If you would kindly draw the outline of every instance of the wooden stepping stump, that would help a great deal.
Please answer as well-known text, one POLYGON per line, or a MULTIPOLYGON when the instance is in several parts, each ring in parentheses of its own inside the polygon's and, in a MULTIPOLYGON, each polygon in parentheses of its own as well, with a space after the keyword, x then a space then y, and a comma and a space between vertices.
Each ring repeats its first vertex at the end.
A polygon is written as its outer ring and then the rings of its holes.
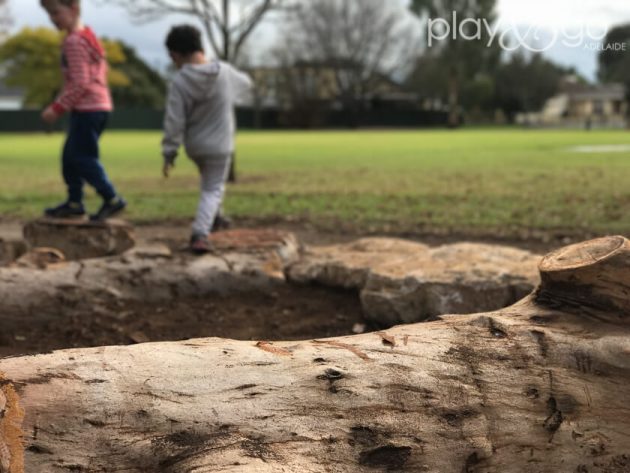
POLYGON ((59 249, 69 261, 119 255, 134 247, 135 243, 132 225, 120 220, 109 220, 105 222, 90 222, 85 220, 52 219, 42 218, 27 223, 23 230, 25 240, 30 248, 46 247, 59 249))
POLYGON ((240 341, 212 339, 64 351, 40 356, 0 359, 0 471, 14 473, 77 471, 240 473, 318 472, 563 473, 628 473, 630 466, 630 331, 629 319, 630 244, 621 237, 585 243, 548 256, 540 267, 542 281, 537 291, 513 307, 483 314, 450 316, 436 322, 396 327, 383 332, 334 339, 293 342, 240 341))
POLYGON ((284 280, 284 274, 287 267, 297 262, 301 255, 302 247, 296 236, 292 233, 278 230, 264 229, 235 229, 211 234, 210 239, 217 253, 223 256, 233 270, 245 274, 254 274, 262 272, 267 275, 284 280))

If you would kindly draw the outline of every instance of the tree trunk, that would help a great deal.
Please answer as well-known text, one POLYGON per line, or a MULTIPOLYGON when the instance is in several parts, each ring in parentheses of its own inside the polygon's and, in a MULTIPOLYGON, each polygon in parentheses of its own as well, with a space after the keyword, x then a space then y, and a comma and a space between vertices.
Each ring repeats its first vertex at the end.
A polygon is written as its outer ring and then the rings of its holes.
POLYGON ((449 107, 449 127, 456 128, 460 126, 459 105, 459 84, 457 67, 453 66, 450 71, 449 80, 449 89, 448 93, 449 107))
POLYGON ((218 339, 59 352, 35 357, 1 360, 0 453, 3 469, 12 473, 65 471, 98 472, 394 472, 580 472, 621 473, 630 471, 630 265, 630 242, 619 236, 571 246, 546 257, 541 264, 542 283, 538 290, 512 308, 485 314, 445 317, 434 323, 403 326, 384 332, 344 338, 291 343, 242 342, 218 339))
POLYGON ((228 182, 233 184, 237 182, 236 163, 236 152, 233 152, 231 156, 230 168, 228 176, 228 182))

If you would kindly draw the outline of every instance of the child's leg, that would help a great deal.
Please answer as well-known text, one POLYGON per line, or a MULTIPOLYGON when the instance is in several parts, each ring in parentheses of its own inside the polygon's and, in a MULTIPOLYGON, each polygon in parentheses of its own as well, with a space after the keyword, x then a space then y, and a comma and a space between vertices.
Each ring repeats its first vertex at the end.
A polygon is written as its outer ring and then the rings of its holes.
POLYGON ((62 174, 67 187, 67 200, 63 203, 54 207, 46 208, 43 215, 52 218, 78 218, 85 216, 85 211, 82 203, 83 197, 83 187, 84 183, 80 173, 79 167, 76 158, 75 148, 79 132, 74 125, 73 117, 71 115, 69 131, 63 148, 62 161, 62 174))
POLYGON ((62 161, 62 174, 67 187, 68 198, 68 202, 80 204, 83 200, 83 187, 84 183, 81 177, 79 166, 77 162, 77 152, 76 148, 77 138, 81 131, 74 125, 76 121, 73 114, 70 118, 70 122, 68 134, 63 150, 62 161))
POLYGON ((209 234, 217 213, 220 209, 225 191, 225 182, 226 176, 229 171, 230 159, 229 155, 222 156, 200 157, 194 159, 200 171, 201 185, 201 193, 196 218, 192 227, 192 232, 194 236, 204 236, 209 234))
POLYGON ((104 201, 109 202, 117 196, 116 192, 105 171, 100 161, 99 139, 105 128, 108 116, 107 112, 80 112, 72 115, 77 118, 75 127, 77 131, 73 148, 75 154, 75 158, 81 178, 95 189, 98 194, 102 197, 104 201))

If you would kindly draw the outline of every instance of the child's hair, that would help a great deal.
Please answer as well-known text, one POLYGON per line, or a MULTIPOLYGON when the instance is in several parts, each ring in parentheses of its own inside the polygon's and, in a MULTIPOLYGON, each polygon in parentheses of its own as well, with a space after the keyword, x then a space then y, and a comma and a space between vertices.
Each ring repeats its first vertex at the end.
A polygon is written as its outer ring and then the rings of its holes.
POLYGON ((202 38, 201 31, 197 28, 191 25, 180 25, 172 28, 167 37, 166 42, 166 46, 168 50, 185 56, 198 52, 203 52, 202 38))
POLYGON ((56 4, 60 4, 66 6, 71 6, 75 4, 80 4, 80 0, 40 0, 40 4, 45 8, 50 8, 50 7, 55 5, 56 4))

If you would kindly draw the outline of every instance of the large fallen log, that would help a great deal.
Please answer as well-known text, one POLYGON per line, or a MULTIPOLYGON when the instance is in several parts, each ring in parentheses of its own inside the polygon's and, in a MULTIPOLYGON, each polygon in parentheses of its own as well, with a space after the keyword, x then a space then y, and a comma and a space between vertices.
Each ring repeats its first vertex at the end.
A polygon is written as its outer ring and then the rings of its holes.
POLYGON ((364 472, 374 471, 458 473, 465 472, 523 472, 628 473, 630 463, 630 243, 620 236, 578 244, 547 256, 540 265, 542 283, 538 290, 517 305, 496 312, 466 316, 447 316, 436 322, 397 327, 388 331, 344 338, 293 343, 241 342, 217 339, 60 352, 34 357, 1 360, 0 435, 1 472, 364 472))

